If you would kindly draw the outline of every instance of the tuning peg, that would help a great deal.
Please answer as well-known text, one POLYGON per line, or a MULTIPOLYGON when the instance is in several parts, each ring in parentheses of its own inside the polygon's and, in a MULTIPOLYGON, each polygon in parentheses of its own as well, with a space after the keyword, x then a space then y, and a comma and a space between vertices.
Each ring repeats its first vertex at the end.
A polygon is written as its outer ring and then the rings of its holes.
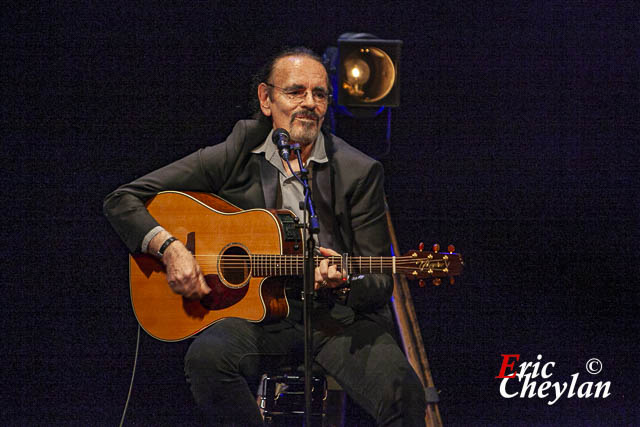
POLYGON ((422 279, 420 279, 418 283, 418 284, 420 288, 424 288, 425 286, 425 281, 422 279))
POLYGON ((448 249, 449 253, 454 253, 455 251, 455 246, 451 244, 449 246, 448 244, 448 249))
POLYGON ((432 282, 433 282, 433 285, 438 286, 441 284, 441 279, 439 278, 434 278, 432 282))
POLYGON ((432 247, 433 252, 439 252, 440 250, 440 245, 437 243, 435 243, 432 247))
POLYGON ((449 276, 449 284, 452 285, 455 283, 455 278, 451 276, 450 278, 449 276))
POLYGON ((424 249, 424 242, 420 242, 418 246, 419 247, 419 251, 422 252, 424 249))

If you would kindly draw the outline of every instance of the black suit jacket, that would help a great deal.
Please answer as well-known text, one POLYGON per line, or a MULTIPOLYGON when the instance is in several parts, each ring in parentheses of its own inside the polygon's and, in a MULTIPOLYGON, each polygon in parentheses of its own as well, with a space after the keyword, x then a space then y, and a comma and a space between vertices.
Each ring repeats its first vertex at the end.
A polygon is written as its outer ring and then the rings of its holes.
MULTIPOLYGON (((166 190, 207 192, 214 193, 243 209, 256 208, 275 208, 279 181, 278 172, 262 155, 250 152, 262 143, 272 128, 269 122, 254 120, 242 120, 235 125, 232 132, 223 143, 207 147, 118 188, 105 198, 104 213, 132 253, 139 252, 141 243, 145 235, 158 224, 145 208, 144 202, 160 191, 166 190)), ((383 172, 381 164, 365 155, 334 135, 325 133, 325 148, 329 162, 314 165, 312 180, 312 193, 320 223, 320 244, 339 252, 359 256, 390 256, 390 241, 386 222, 383 183, 383 172)), ((352 282, 347 305, 357 313, 377 314, 390 321, 388 306, 393 284, 389 275, 366 275, 352 282)))

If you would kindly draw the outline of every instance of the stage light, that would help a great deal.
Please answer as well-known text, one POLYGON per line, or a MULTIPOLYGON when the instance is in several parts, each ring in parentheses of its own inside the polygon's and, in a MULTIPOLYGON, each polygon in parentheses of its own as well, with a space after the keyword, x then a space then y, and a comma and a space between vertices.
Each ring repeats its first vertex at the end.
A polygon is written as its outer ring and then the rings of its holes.
POLYGON ((338 57, 335 69, 337 76, 337 103, 342 106, 351 107, 396 107, 400 104, 398 70, 402 40, 381 40, 370 34, 354 33, 342 34, 338 40, 338 57))

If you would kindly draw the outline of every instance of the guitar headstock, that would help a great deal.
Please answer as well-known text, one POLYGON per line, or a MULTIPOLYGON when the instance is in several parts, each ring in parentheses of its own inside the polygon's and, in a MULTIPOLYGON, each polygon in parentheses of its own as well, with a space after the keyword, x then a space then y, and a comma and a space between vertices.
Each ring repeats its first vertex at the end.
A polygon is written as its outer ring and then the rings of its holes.
POLYGON ((419 286, 425 287, 424 278, 433 278, 433 284, 437 286, 441 284, 441 277, 448 277, 451 284, 454 284, 454 276, 460 275, 464 264, 461 254, 455 253, 455 248, 452 244, 448 246, 448 252, 440 252, 440 245, 434 244, 431 250, 424 251, 424 244, 420 243, 418 250, 412 250, 406 253, 400 260, 396 261, 396 269, 397 273, 405 275, 409 279, 419 279, 419 286))

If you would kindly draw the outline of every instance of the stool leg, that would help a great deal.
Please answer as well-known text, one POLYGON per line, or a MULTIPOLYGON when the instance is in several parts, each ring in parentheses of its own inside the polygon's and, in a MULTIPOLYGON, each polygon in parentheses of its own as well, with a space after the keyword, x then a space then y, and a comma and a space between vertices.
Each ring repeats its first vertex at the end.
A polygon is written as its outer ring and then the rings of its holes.
POLYGON ((344 427, 345 423, 346 394, 332 376, 326 376, 327 386, 327 396, 324 405, 324 411, 325 415, 323 421, 323 427, 344 427))

